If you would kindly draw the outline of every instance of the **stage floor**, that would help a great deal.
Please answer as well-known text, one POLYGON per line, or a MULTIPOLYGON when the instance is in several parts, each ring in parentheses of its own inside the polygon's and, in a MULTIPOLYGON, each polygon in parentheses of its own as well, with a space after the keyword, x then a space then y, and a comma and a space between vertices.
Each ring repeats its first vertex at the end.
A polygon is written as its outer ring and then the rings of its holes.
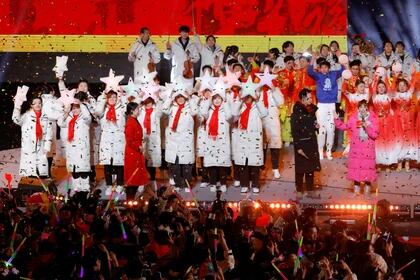
MULTIPOLYGON (((300 202, 310 204, 362 204, 373 203, 375 196, 373 193, 368 199, 363 196, 355 196, 351 190, 351 183, 346 178, 346 158, 341 158, 341 154, 335 152, 334 159, 330 161, 325 159, 321 162, 323 170, 316 175, 316 182, 319 188, 320 199, 315 199, 304 197, 300 202)), ((267 168, 267 172, 261 174, 261 181, 262 189, 259 195, 250 194, 246 195, 242 195, 239 188, 229 187, 227 192, 221 197, 229 201, 236 202, 245 198, 256 199, 266 202, 277 202, 281 203, 296 199, 296 195, 294 183, 294 170, 293 147, 288 147, 281 150, 281 163, 280 170, 282 177, 279 179, 273 179, 272 175, 271 168, 267 168)), ((381 170, 377 181, 374 185, 379 187, 378 200, 387 199, 392 205, 410 205, 412 210, 414 205, 420 204, 420 172, 418 168, 412 168, 411 172, 391 170, 390 174, 381 170)), ((13 187, 17 187, 19 179, 18 173, 20 153, 20 149, 6 150, 0 152, 0 173, 11 172, 14 176, 13 187)), ((199 201, 213 201, 216 193, 212 193, 207 189, 198 188, 200 182, 198 181, 193 190, 193 194, 181 191, 181 195, 187 200, 193 200, 193 195, 199 201)), ((68 175, 63 165, 59 166, 55 166, 53 170, 53 175, 59 185, 59 192, 64 193, 66 181, 68 175)), ((98 187, 102 189, 104 188, 102 169, 98 168, 98 187)), ((159 185, 168 184, 168 180, 161 179, 157 181, 159 185)), ((3 175, 1 180, 5 182, 3 175)))

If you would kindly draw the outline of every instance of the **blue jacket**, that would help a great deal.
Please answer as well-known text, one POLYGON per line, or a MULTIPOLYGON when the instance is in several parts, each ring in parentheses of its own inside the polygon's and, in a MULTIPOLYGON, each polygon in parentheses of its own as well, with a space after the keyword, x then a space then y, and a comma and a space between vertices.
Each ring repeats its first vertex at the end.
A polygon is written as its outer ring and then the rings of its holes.
POLYGON ((338 88, 337 79, 340 78, 343 71, 344 70, 342 66, 339 70, 330 71, 325 75, 319 72, 314 72, 312 65, 308 65, 308 73, 316 82, 316 91, 317 99, 319 103, 337 103, 338 88))

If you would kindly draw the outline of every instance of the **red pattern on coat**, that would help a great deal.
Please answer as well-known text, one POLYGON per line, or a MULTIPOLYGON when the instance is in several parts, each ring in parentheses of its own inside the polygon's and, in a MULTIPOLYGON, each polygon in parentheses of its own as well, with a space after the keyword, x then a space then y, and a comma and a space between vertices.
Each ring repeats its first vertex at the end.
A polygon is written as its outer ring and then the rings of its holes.
POLYGON ((125 184, 128 186, 136 186, 145 185, 149 181, 149 177, 146 168, 145 159, 141 149, 143 138, 143 131, 141 126, 137 119, 133 117, 129 117, 126 122, 125 133, 126 144, 125 149, 124 174, 125 184))

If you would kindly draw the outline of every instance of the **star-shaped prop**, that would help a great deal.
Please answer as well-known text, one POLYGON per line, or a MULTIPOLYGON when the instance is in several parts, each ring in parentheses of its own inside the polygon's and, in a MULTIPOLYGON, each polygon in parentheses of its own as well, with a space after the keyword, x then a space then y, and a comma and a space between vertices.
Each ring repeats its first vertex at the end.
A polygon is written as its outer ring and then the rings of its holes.
POLYGON ((183 82, 181 78, 177 79, 173 82, 174 89, 172 97, 177 97, 175 96, 181 95, 185 97, 185 98, 189 98, 189 94, 188 94, 186 85, 183 82))
POLYGON ((218 78, 216 84, 215 84, 211 93, 211 97, 217 95, 221 96, 224 101, 226 98, 226 85, 224 81, 223 77, 219 77, 221 78, 218 78))
POLYGON ((17 90, 16 94, 14 98, 14 102, 16 107, 20 107, 21 106, 23 102, 27 100, 27 98, 26 96, 29 89, 30 88, 24 85, 21 88, 20 85, 17 89, 17 90))
POLYGON ((196 78, 196 80, 200 82, 200 86, 199 91, 201 92, 207 89, 212 90, 214 85, 216 82, 217 78, 211 76, 207 70, 204 75, 201 77, 196 78))
POLYGON ((144 70, 142 75, 139 76, 135 78, 135 83, 137 84, 144 85, 150 83, 152 83, 157 74, 157 72, 155 71, 149 73, 148 70, 144 70))
POLYGON ((61 103, 66 107, 69 106, 73 103, 74 103, 74 96, 76 92, 76 90, 74 89, 70 90, 64 89, 66 90, 60 91, 61 97, 56 100, 61 103))
POLYGON ((251 75, 249 75, 246 83, 242 83, 242 98, 249 96, 254 97, 252 98, 257 99, 256 95, 257 93, 256 91, 258 87, 258 84, 254 83, 252 80, 252 79, 251 75))
POLYGON ((108 77, 104 77, 100 78, 100 81, 104 82, 106 84, 105 93, 109 92, 111 90, 118 92, 119 90, 119 82, 124 79, 124 75, 121 75, 115 76, 115 72, 111 69, 110 69, 108 77))
POLYGON ((156 102, 158 94, 159 91, 161 87, 153 82, 140 87, 142 88, 140 89, 143 95, 142 99, 143 101, 150 97, 156 102))
POLYGON ((259 87, 261 87, 265 85, 271 88, 273 88, 273 81, 277 76, 278 75, 271 74, 268 67, 265 67, 264 73, 256 73, 256 75, 259 79, 260 80, 259 85, 259 87))
POLYGON ((160 88, 160 93, 159 95, 162 100, 165 100, 171 97, 172 93, 174 89, 174 85, 171 83, 165 83, 165 86, 160 88))
POLYGON ((241 75, 240 71, 235 72, 231 72, 228 68, 226 71, 226 74, 224 78, 225 83, 227 88, 230 88, 236 85, 236 86, 240 86, 241 85, 241 81, 240 83, 239 78, 241 75))
POLYGON ((52 70, 56 73, 56 77, 59 78, 63 77, 64 73, 64 72, 68 70, 67 66, 68 56, 56 56, 56 64, 52 70))
POLYGON ((126 93, 127 97, 137 97, 138 95, 138 94, 140 87, 141 86, 134 83, 132 78, 130 77, 127 85, 122 86, 122 87, 126 93))

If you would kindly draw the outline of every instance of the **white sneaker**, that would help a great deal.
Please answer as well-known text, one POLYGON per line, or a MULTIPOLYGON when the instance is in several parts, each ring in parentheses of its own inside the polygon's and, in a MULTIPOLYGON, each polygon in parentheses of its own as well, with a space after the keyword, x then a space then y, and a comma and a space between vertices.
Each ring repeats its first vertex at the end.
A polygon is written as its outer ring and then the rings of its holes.
POLYGON ((240 181, 236 180, 234 182, 234 187, 240 187, 240 181))
POLYGON ((256 187, 254 187, 253 186, 252 191, 254 194, 259 194, 260 193, 260 189, 256 187))
POLYGON ((216 186, 215 185, 211 185, 210 188, 210 192, 216 192, 217 190, 216 186))
POLYGON ((202 182, 201 184, 200 182, 200 188, 207 188, 209 185, 210 184, 206 182, 202 182))
MULTIPOLYGON (((82 178, 73 178, 72 183, 72 188, 71 188, 73 192, 77 192, 80 191, 80 179, 82 178)), ((108 196, 110 194, 109 192, 108 196)))
POLYGON ((221 185, 219 189, 219 190, 223 192, 223 193, 227 191, 227 186, 225 185, 221 185))
POLYGON ((289 147, 290 146, 290 142, 286 142, 284 143, 285 147, 289 147))
POLYGON ((273 169, 273 175, 275 179, 279 179, 281 177, 280 173, 278 169, 273 169))
POLYGON ((144 192, 144 185, 140 185, 139 187, 138 185, 137 192, 137 193, 141 193, 140 194, 144 192))
POLYGON ((174 189, 178 194, 181 190, 181 188, 177 187, 175 187, 174 189))
POLYGON ((110 196, 112 192, 112 186, 108 186, 106 190, 105 189, 105 194, 106 196, 110 196))
POLYGON ((328 160, 332 160, 333 158, 331 152, 327 152, 326 155, 328 160))
POLYGON ((248 187, 241 187, 241 193, 247 193, 249 191, 248 187))
POLYGON ((360 195, 360 186, 358 185, 354 185, 354 194, 356 195, 360 195))
POLYGON ((344 150, 342 154, 343 157, 347 157, 349 153, 350 147, 350 146, 348 143, 344 150))
POLYGON ((85 178, 79 178, 79 187, 78 191, 89 192, 90 190, 89 177, 85 178))
POLYGON ((323 150, 319 150, 319 156, 320 160, 323 160, 324 158, 323 150))
POLYGON ((187 187, 184 188, 185 193, 189 193, 192 191, 187 187))
POLYGON ((124 192, 124 187, 122 186, 117 186, 116 189, 116 193, 121 194, 125 193, 124 192))
POLYGON ((173 178, 171 177, 169 180, 169 184, 172 186, 176 185, 175 184, 175 182, 173 178))

